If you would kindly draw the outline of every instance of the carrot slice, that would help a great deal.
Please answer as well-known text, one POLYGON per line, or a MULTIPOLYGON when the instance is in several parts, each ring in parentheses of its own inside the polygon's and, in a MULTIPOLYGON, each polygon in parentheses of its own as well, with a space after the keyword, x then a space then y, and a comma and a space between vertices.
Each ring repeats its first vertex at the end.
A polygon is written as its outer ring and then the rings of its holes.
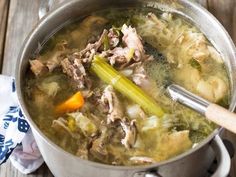
POLYGON ((55 111, 57 112, 55 113, 59 113, 62 114, 60 113, 70 112, 74 111, 78 109, 84 105, 84 99, 81 93, 82 92, 77 91, 79 92, 77 92, 64 102, 60 104, 57 106, 56 107, 55 111))

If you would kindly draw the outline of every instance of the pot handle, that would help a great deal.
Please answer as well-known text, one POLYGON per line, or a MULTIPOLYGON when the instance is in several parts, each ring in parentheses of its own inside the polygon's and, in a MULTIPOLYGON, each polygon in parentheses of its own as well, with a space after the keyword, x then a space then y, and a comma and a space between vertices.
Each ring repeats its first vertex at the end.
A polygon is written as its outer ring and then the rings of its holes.
POLYGON ((218 168, 217 168, 212 176, 213 177, 227 177, 229 173, 231 165, 231 160, 228 152, 219 135, 216 135, 212 142, 211 141, 211 146, 214 151, 216 155, 216 157, 218 164, 218 168))

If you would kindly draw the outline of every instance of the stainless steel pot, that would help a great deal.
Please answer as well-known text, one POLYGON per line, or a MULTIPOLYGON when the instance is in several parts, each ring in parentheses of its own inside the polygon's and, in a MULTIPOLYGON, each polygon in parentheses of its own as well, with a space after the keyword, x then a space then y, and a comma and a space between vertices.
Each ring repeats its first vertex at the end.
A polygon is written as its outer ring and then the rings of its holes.
POLYGON ((214 151, 217 151, 223 163, 220 163, 218 172, 213 175, 215 177, 225 177, 229 171, 230 165, 230 161, 229 156, 221 140, 217 135, 220 129, 215 130, 210 136, 203 141, 196 147, 178 156, 166 161, 146 166, 127 167, 106 165, 84 160, 81 159, 66 152, 51 141, 42 133, 31 118, 27 110, 22 93, 23 89, 24 77, 28 68, 28 60, 38 49, 39 44, 43 45, 48 38, 58 29, 77 18, 82 17, 91 12, 109 7, 145 6, 159 8, 179 14, 187 18, 200 28, 200 29, 214 45, 222 55, 230 76, 232 97, 229 110, 233 111, 236 103, 236 54, 234 44, 227 33, 219 22, 209 13, 205 9, 194 3, 187 0, 118 0, 114 1, 102 0, 74 0, 63 4, 47 15, 43 18, 35 29, 31 33, 25 42, 20 53, 16 70, 16 84, 18 96, 21 107, 31 126, 34 136, 45 161, 53 173, 57 177, 135 177, 143 176, 184 177, 199 177, 204 175, 213 157, 214 151))

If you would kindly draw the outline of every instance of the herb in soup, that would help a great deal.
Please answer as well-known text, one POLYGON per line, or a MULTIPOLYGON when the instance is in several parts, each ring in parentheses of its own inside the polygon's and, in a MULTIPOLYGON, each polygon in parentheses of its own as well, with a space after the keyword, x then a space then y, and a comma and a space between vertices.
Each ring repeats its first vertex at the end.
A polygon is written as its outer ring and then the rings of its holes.
POLYGON ((37 57, 30 59, 30 69, 25 81, 25 100, 30 114, 42 132, 58 145, 67 151, 83 159, 114 165, 135 165, 155 163, 168 159, 184 152, 196 145, 209 135, 217 126, 197 113, 173 101, 166 96, 165 86, 172 82, 176 83, 197 94, 215 103, 221 103, 228 107, 230 94, 229 89, 229 80, 221 56, 201 32, 194 26, 181 17, 171 13, 158 11, 154 9, 146 9, 114 9, 97 12, 88 16, 82 20, 65 27, 53 36, 45 45, 37 57))

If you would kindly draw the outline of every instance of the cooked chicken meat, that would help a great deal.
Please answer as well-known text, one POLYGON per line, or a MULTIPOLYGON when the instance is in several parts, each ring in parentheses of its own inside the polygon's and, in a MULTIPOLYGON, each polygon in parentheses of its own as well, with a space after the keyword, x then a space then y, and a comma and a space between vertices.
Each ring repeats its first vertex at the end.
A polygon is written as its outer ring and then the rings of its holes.
POLYGON ((29 60, 29 62, 31 66, 31 71, 36 75, 34 76, 38 76, 46 72, 47 72, 47 68, 46 67, 40 60, 36 59, 34 60, 29 60))
POLYGON ((108 107, 107 123, 110 124, 111 122, 115 122, 117 120, 122 120, 124 115, 123 110, 123 109, 122 105, 117 96, 115 92, 114 91, 113 87, 110 85, 108 85, 104 90, 103 94, 101 98, 101 102, 106 106, 108 107))
POLYGON ((126 119, 125 121, 121 121, 120 123, 124 132, 125 136, 124 137, 121 141, 121 142, 127 149, 131 148, 135 144, 137 136, 137 131, 135 123, 135 120, 131 120, 129 123, 126 119))
POLYGON ((91 82, 90 82, 88 77, 86 73, 86 71, 82 63, 81 64, 81 60, 76 58, 76 56, 75 55, 74 60, 71 60, 67 58, 63 59, 61 63, 63 70, 63 72, 67 74, 68 76, 72 77, 77 84, 77 87, 80 89, 84 89, 87 85, 87 87, 91 87, 91 82))
POLYGON ((129 49, 133 49, 134 51, 134 59, 135 61, 139 61, 142 60, 143 54, 144 56, 144 51, 143 44, 142 44, 140 36, 138 36, 138 35, 135 28, 130 27, 132 26, 128 26, 125 24, 123 25, 121 30, 124 36, 123 36, 122 40, 126 45, 129 49))

